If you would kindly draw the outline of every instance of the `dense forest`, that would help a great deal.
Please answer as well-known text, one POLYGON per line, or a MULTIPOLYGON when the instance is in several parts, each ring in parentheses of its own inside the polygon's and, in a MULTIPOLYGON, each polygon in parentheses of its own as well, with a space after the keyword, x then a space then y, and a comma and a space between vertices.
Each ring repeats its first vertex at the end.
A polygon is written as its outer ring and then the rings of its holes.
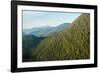
MULTIPOLYGON (((90 15, 85 13, 82 14, 70 24, 70 26, 66 28, 62 31, 55 33, 53 35, 45 37, 39 37, 42 39, 35 38, 35 42, 34 39, 33 42, 31 44, 33 44, 33 46, 31 46, 31 50, 30 50, 31 52, 29 54, 30 57, 26 58, 26 54, 25 53, 26 52, 29 52, 25 50, 22 51, 25 51, 23 54, 24 58, 23 56, 23 61, 28 61, 25 59, 30 59, 28 58, 32 59, 29 61, 47 61, 62 60, 72 60, 85 59, 89 59, 90 57, 90 15), (35 43, 35 47, 34 45, 35 43)), ((25 43, 25 40, 23 40, 23 46, 26 45, 25 46, 28 44, 25 45, 24 43, 25 43)), ((24 48, 22 49, 26 49, 25 48, 29 50, 30 48, 22 47, 24 48)), ((29 45, 29 42, 26 41, 26 43, 28 43, 29 45)), ((30 40, 31 42, 32 40, 32 39, 30 40)))

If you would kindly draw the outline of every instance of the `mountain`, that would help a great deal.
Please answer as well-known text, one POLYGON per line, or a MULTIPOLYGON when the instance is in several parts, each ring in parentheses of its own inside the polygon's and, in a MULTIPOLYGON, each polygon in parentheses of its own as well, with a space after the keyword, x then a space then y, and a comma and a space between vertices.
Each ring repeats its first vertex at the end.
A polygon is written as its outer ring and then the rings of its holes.
POLYGON ((32 31, 31 34, 32 34, 38 37, 45 37, 51 32, 52 32, 54 27, 41 27, 36 29, 38 30, 36 31, 35 32, 33 27, 32 31))
POLYGON ((34 35, 38 37, 45 37, 49 35, 49 36, 53 33, 59 32, 64 30, 65 28, 69 26, 70 23, 64 23, 60 25, 55 27, 41 27, 35 28, 24 30, 24 31, 26 34, 30 34, 34 35))
POLYGON ((55 35, 49 36, 41 41, 34 51, 33 51, 32 55, 34 59, 34 61, 47 61, 62 60, 72 60, 85 59, 89 59, 90 57, 90 15, 88 14, 83 13, 82 15, 81 15, 70 24, 69 28, 65 28, 62 32, 56 33, 55 35))
POLYGON ((55 26, 55 30, 59 32, 59 31, 63 31, 64 29, 69 27, 70 25, 70 23, 64 23, 60 25, 56 27, 55 26))
POLYGON ((45 39, 42 37, 39 38, 33 35, 28 35, 24 33, 23 34, 22 39, 23 37, 22 42, 23 47, 22 45, 23 51, 23 62, 26 61, 31 61, 32 60, 31 58, 32 54, 31 56, 32 50, 32 48, 35 48, 39 43, 42 39, 45 39))

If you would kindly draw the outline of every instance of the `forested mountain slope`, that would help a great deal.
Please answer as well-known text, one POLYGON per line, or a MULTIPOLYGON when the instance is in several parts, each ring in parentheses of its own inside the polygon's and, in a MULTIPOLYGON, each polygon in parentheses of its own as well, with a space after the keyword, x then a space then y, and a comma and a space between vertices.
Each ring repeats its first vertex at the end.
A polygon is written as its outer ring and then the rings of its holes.
POLYGON ((23 52, 22 50, 23 54, 22 52, 23 60, 24 61, 32 61, 32 49, 36 47, 40 42, 43 38, 44 40, 44 37, 41 37, 39 38, 33 35, 28 35, 24 33, 23 34, 22 39, 23 37, 22 42, 23 47, 22 45, 23 50, 22 48, 23 52))

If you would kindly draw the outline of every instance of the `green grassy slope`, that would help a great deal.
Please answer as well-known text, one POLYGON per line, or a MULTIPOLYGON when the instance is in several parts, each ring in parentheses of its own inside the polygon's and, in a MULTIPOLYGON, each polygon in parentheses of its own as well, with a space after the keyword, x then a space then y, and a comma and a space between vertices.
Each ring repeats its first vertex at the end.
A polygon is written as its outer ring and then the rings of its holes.
POLYGON ((70 26, 71 27, 67 28, 62 32, 60 32, 52 36, 50 36, 41 41, 39 45, 37 47, 33 52, 33 57, 35 61, 45 61, 60 60, 70 60, 85 59, 89 59, 90 57, 90 41, 89 43, 90 39, 90 15, 88 14, 83 14, 77 18, 70 26))

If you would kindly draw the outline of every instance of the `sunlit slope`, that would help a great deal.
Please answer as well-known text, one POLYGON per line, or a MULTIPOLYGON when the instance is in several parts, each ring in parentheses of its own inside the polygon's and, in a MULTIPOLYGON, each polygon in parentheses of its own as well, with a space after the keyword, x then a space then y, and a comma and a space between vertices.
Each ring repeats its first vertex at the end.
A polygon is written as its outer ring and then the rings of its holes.
POLYGON ((40 43, 34 51, 33 49, 33 59, 36 61, 47 61, 51 60, 49 61, 54 60, 69 60, 84 59, 89 59, 90 57, 90 41, 89 43, 90 39, 90 15, 88 14, 84 14, 80 15, 75 21, 73 21, 69 28, 67 28, 63 31, 55 34, 56 35, 50 36, 41 41, 40 43))

